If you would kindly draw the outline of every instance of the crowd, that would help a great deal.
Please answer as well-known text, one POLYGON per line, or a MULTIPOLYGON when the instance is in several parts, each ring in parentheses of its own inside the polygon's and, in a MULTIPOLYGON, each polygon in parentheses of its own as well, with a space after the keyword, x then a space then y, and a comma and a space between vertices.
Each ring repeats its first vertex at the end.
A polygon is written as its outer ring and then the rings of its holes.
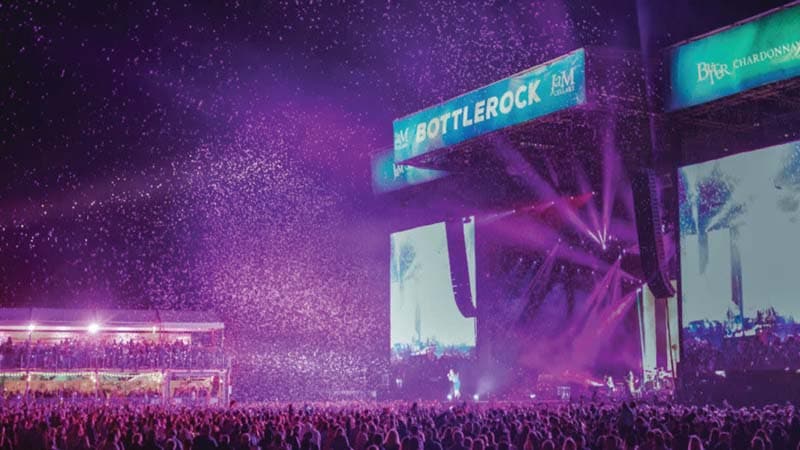
POLYGON ((737 338, 728 338, 716 345, 708 340, 700 339, 688 339, 684 342, 685 368, 698 375, 711 374, 720 370, 795 370, 800 369, 800 338, 792 336, 782 340, 774 336, 763 335, 737 338))
POLYGON ((506 450, 617 450, 628 449, 651 450, 695 450, 707 448, 717 450, 795 450, 800 442, 800 413, 792 406, 770 406, 761 408, 701 407, 623 403, 610 405, 596 404, 463 404, 455 407, 441 404, 362 403, 305 405, 297 409, 290 405, 264 404, 220 408, 148 406, 60 405, 34 403, 5 408, 0 411, 0 450, 176 450, 506 450))
POLYGON ((0 398, 0 406, 6 407, 27 402, 33 402, 41 404, 51 403, 56 404, 86 404, 90 402, 96 402, 121 404, 136 403, 161 403, 161 391, 154 389, 144 389, 122 392, 109 389, 98 389, 96 392, 61 388, 61 389, 41 391, 37 390, 31 390, 27 393, 23 390, 12 390, 4 387, 3 394, 0 398))
POLYGON ((44 342, 14 341, 10 338, 0 345, 0 369, 43 369, 48 370, 105 368, 127 370, 154 369, 182 369, 217 368, 226 366, 222 349, 218 346, 205 346, 197 344, 188 344, 181 341, 168 342, 130 341, 81 340, 69 339, 56 342, 44 342))

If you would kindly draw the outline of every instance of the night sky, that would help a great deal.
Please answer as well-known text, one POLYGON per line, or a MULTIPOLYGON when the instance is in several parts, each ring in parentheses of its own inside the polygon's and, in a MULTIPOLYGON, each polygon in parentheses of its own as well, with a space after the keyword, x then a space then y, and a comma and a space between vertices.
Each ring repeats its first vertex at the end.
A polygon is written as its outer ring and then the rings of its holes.
POLYGON ((488 2, 464 1, 398 2, 81 2, 57 0, 0 2, 0 69, 4 76, 0 88, 0 304, 9 305, 212 309, 224 315, 233 340, 267 335, 271 342, 320 342, 350 351, 372 346, 363 337, 388 340, 388 231, 393 227, 386 215, 372 213, 386 205, 371 194, 368 155, 391 144, 391 120, 588 44, 657 50, 662 46, 751 15, 782 2, 703 2, 703 10, 689 8, 690 1, 582 1, 488 2))

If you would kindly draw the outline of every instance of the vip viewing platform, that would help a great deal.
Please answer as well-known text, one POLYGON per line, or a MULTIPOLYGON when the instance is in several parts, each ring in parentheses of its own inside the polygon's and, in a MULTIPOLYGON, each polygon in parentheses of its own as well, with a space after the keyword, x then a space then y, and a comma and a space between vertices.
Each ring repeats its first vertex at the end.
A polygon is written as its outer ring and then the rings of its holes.
POLYGON ((0 381, 5 396, 35 395, 82 396, 141 396, 153 398, 220 400, 227 394, 222 387, 226 385, 230 362, 223 351, 224 324, 214 313, 203 311, 66 309, 44 308, 0 308, 0 381))
POLYGON ((1 308, 0 313, 0 336, 3 342, 0 346, 0 366, 4 369, 52 369, 97 369, 136 370, 145 369, 197 369, 222 368, 226 366, 222 348, 224 325, 213 313, 146 310, 77 310, 42 308, 1 308))

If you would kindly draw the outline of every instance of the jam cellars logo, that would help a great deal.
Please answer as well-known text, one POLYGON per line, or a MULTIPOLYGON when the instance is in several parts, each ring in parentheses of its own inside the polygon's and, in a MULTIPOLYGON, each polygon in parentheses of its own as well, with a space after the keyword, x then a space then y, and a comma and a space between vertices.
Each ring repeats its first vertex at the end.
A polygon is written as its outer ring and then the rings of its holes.
POLYGON ((570 93, 575 92, 575 66, 566 71, 562 71, 559 73, 552 75, 551 84, 551 96, 559 96, 570 93))
POLYGON ((405 176, 406 170, 406 166, 401 165, 397 164, 393 164, 393 177, 395 180, 399 178, 403 178, 405 176))
POLYGON ((394 134, 394 149, 403 149, 407 147, 410 143, 409 136, 411 129, 407 128, 403 130, 394 134))

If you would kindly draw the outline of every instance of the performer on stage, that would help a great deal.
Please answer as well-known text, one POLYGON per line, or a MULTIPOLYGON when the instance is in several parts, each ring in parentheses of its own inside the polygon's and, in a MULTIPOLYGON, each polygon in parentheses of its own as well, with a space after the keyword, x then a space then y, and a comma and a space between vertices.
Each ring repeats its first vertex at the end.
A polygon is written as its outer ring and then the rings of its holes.
POLYGON ((629 396, 632 398, 636 398, 638 393, 635 386, 635 382, 636 380, 634 375, 632 371, 631 372, 630 370, 625 379, 628 391, 629 396))
POLYGON ((447 377, 451 384, 451 388, 449 398, 456 400, 460 398, 460 379, 459 374, 452 369, 448 373, 447 377))
POLYGON ((605 382, 606 386, 611 393, 615 392, 616 390, 615 384, 612 376, 610 375, 609 375, 605 377, 605 382))

